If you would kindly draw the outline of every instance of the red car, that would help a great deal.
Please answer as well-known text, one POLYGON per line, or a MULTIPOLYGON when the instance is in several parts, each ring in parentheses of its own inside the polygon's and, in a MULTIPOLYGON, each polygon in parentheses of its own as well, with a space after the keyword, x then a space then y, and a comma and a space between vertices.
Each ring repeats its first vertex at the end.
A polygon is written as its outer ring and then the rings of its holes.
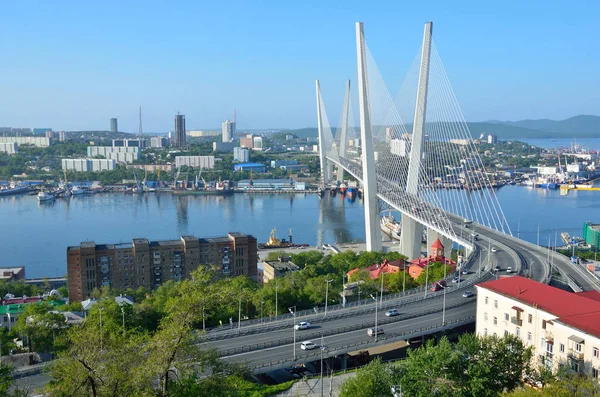
POLYGON ((440 290, 446 287, 446 283, 445 280, 440 280, 440 281, 433 283, 430 289, 430 291, 435 292, 440 290))

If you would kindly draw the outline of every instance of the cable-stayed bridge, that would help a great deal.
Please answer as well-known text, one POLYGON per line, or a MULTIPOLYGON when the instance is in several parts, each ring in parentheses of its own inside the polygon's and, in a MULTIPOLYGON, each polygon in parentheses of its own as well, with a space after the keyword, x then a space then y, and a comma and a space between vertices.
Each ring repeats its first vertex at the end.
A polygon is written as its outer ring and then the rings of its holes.
POLYGON ((386 206, 402 212, 401 251, 410 258, 420 257, 423 226, 431 238, 440 237, 446 247, 451 240, 466 248, 467 252, 473 248, 471 238, 457 235, 448 216, 452 214, 509 235, 510 229, 459 107, 432 39, 432 23, 428 22, 425 27, 416 84, 413 91, 415 100, 408 114, 413 116, 410 125, 400 116, 408 110, 400 108, 389 92, 366 43, 362 22, 356 25, 359 111, 360 120, 359 128, 352 127, 350 99, 350 81, 346 86, 346 92, 340 127, 333 133, 328 120, 318 80, 316 84, 321 169, 323 186, 333 182, 333 165, 337 166, 338 181, 342 179, 345 170, 364 185, 366 236, 367 250, 381 250, 380 201, 386 206), (441 191, 437 188, 450 182, 461 188, 441 191), (351 144, 360 139, 360 148, 355 144, 351 144))

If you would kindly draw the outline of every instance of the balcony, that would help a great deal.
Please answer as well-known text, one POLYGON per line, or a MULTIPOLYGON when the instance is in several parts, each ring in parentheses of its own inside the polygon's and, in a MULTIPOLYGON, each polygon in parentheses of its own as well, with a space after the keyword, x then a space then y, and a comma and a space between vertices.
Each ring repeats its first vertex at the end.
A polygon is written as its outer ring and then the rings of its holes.
POLYGON ((511 318, 511 323, 518 326, 522 326, 523 320, 514 316, 512 317, 511 318))
POLYGON ((570 359, 577 360, 579 361, 584 359, 584 353, 582 352, 578 352, 574 350, 570 349, 568 353, 568 356, 570 359))
POLYGON ((554 337, 552 333, 547 331, 546 331, 544 335, 544 337, 546 340, 547 341, 552 342, 554 341, 554 337))
POLYGON ((553 357, 553 352, 547 351, 545 353, 545 357, 548 359, 552 359, 553 357))

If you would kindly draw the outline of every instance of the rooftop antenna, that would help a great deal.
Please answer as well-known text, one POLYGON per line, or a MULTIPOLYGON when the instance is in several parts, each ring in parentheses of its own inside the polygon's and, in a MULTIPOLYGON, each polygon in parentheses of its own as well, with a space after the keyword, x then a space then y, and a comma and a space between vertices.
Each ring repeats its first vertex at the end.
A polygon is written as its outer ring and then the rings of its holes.
POLYGON ((138 133, 139 137, 141 137, 143 133, 142 124, 142 113, 141 104, 139 107, 139 111, 138 128, 138 133))

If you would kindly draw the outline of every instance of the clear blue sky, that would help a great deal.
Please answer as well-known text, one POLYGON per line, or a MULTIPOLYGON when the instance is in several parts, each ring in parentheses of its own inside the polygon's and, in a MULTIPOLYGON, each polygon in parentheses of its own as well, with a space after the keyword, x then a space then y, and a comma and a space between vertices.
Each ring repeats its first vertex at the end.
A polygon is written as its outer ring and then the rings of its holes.
POLYGON ((420 45, 423 23, 432 19, 436 44, 467 120, 543 118, 561 119, 580 114, 600 114, 600 35, 597 18, 600 14, 599 2, 506 1, 502 2, 470 1, 312 1, 130 1, 21 1, 4 1, 0 6, 0 126, 49 127, 59 130, 109 129, 109 117, 118 117, 120 130, 137 131, 137 105, 143 106, 145 131, 163 132, 173 129, 173 116, 178 110, 186 115, 188 129, 215 128, 237 108, 239 129, 316 126, 314 80, 320 78, 330 115, 336 115, 342 104, 344 80, 356 80, 354 21, 363 21, 368 43, 392 94, 397 91, 420 45))

